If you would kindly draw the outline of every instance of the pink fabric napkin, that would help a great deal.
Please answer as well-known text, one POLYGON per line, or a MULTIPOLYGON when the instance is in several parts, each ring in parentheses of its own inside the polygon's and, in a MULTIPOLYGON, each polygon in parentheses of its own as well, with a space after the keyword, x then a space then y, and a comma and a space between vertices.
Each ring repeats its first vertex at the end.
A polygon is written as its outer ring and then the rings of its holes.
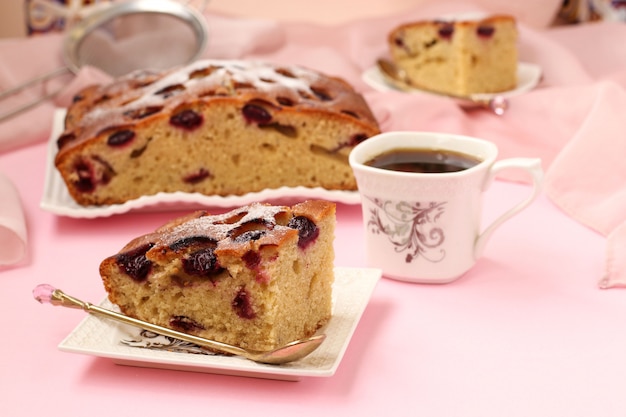
MULTIPOLYGON (((511 107, 502 118, 483 110, 463 111, 450 100, 428 95, 375 91, 361 79, 362 73, 373 65, 377 57, 387 54, 386 38, 391 28, 408 21, 479 10, 465 2, 429 2, 401 15, 360 20, 336 26, 324 26, 302 22, 282 23, 259 19, 238 19, 230 16, 206 13, 210 37, 203 57, 261 59, 278 63, 303 65, 346 79, 364 94, 377 116, 384 131, 396 130, 444 131, 486 138, 498 144, 501 158, 517 156, 542 158, 547 173, 545 190, 548 196, 566 214, 607 237, 607 271, 600 284, 603 289, 626 285, 625 269, 626 261, 626 164, 620 161, 626 157, 626 76, 626 49, 618 43, 626 37, 626 25, 617 23, 599 23, 544 29, 531 28, 520 21, 520 60, 541 66, 544 78, 536 89, 510 99, 511 107)), ((57 99, 0 125, 0 152, 48 139, 54 106, 64 105, 82 85, 107 77, 88 67, 65 82, 65 87, 57 99)), ((60 61, 60 37, 52 36, 25 40, 0 41, 0 53, 4 57, 0 68, 0 89, 62 65, 60 61)), ((512 173, 504 179, 518 181, 526 180, 512 173)))
POLYGON ((552 163, 546 177, 545 189, 549 197, 569 215, 606 236, 609 236, 607 251, 607 271, 600 284, 603 289, 618 286, 626 286, 626 153, 626 129, 623 124, 626 119, 626 92, 622 86, 610 81, 597 83, 594 93, 592 105, 578 130, 552 163))
POLYGON ((607 258, 606 275, 599 281, 599 287, 605 289, 619 287, 626 287, 626 256, 623 255, 626 253, 626 223, 619 226, 609 234, 607 246, 607 258))
POLYGON ((19 195, 16 189, 12 183, 4 174, 0 173, 0 266, 3 266, 15 264, 23 260, 26 254, 27 240, 27 230, 23 212, 19 195))

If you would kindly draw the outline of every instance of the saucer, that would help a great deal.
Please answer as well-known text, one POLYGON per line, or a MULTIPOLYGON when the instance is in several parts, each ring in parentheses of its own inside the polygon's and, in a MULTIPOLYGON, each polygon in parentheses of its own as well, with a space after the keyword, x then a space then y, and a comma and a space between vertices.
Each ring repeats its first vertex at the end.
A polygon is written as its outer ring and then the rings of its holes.
MULTIPOLYGON (((542 71, 541 67, 535 64, 520 62, 517 69, 517 76, 518 82, 516 88, 498 93, 477 93, 470 96, 472 99, 483 100, 487 100, 497 96, 506 97, 512 97, 529 91, 536 87, 540 81, 542 76, 542 71)), ((376 90, 381 92, 392 91, 396 91, 407 92, 399 89, 387 82, 378 67, 375 66, 368 69, 362 73, 362 77, 363 81, 376 90)), ((414 92, 408 94, 424 94, 441 97, 441 95, 417 88, 414 88, 414 92)))

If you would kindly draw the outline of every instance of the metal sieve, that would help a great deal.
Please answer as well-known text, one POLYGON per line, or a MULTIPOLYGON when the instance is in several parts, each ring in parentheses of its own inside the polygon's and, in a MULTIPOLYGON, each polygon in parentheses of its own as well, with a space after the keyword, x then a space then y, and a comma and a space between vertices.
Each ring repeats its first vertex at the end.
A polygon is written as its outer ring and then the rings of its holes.
MULTIPOLYGON (((87 14, 67 31, 63 40, 62 51, 65 67, 57 69, 10 89, 0 93, 0 100, 32 86, 70 72, 77 73, 82 67, 87 65, 95 67, 114 77, 120 76, 139 69, 163 70, 191 62, 199 57, 207 43, 207 28, 202 14, 190 6, 171 0, 128 0, 108 4, 104 7, 87 14)), ((1 115, 0 121, 7 119, 42 102, 55 96, 62 88, 1 115)))

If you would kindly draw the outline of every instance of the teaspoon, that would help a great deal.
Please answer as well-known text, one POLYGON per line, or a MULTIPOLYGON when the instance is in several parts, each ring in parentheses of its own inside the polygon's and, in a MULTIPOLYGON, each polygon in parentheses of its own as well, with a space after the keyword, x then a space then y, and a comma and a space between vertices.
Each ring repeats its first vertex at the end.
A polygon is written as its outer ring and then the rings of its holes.
POLYGON ((387 59, 377 59, 377 66, 386 81, 398 89, 403 91, 422 92, 453 98, 463 107, 482 107, 490 110, 497 115, 503 115, 509 104, 507 99, 501 95, 497 95, 492 97, 464 96, 438 92, 418 88, 411 86, 405 71, 387 59))
POLYGON ((247 358, 253 361, 268 364, 282 364, 298 360, 308 355, 320 346, 325 339, 327 335, 321 334, 294 341, 270 351, 254 351, 212 340, 180 332, 137 319, 85 302, 66 294, 62 291, 47 284, 40 284, 33 291, 34 298, 41 303, 49 303, 53 305, 81 309, 92 314, 105 317, 120 322, 131 325, 163 335, 175 338, 217 351, 247 358))

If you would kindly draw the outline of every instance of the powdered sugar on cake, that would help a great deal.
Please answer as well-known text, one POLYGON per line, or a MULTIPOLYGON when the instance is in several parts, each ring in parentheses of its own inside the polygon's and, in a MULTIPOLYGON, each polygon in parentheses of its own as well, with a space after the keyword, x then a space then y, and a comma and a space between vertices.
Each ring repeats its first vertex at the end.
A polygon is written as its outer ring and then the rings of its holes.
POLYGON ((174 228, 167 237, 167 241, 174 241, 179 240, 184 236, 209 236, 217 242, 231 237, 231 232, 249 223, 254 223, 271 229, 282 228, 286 230, 291 230, 290 228, 278 225, 276 221, 276 214, 287 211, 287 207, 265 205, 258 203, 254 203, 241 209, 223 214, 199 217, 188 221, 174 228))
POLYGON ((127 107, 138 108, 148 105, 157 104, 163 101, 159 92, 171 86, 184 85, 188 94, 202 94, 203 90, 232 87, 236 88, 237 85, 249 85, 260 91, 270 94, 278 94, 287 91, 296 91, 314 96, 315 94, 311 89, 311 85, 319 79, 319 75, 306 69, 293 66, 289 66, 279 69, 260 61, 245 61, 229 60, 225 61, 209 60, 196 62, 182 70, 177 70, 164 77, 147 88, 141 98, 130 103, 127 107), (197 71, 201 72, 210 71, 208 75, 196 78, 192 75, 197 71))

